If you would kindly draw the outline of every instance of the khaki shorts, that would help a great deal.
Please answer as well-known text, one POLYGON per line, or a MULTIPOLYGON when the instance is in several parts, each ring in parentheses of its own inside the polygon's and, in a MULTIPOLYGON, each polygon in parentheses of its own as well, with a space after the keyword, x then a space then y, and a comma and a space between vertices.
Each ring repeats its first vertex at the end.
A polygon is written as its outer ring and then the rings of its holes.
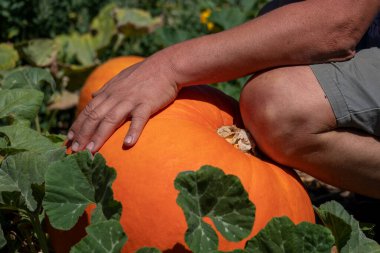
POLYGON ((376 47, 367 49, 363 49, 356 53, 355 57, 348 61, 311 65, 311 68, 325 93, 330 103, 336 118, 338 127, 345 128, 353 128, 361 130, 373 135, 380 136, 380 48, 376 47))

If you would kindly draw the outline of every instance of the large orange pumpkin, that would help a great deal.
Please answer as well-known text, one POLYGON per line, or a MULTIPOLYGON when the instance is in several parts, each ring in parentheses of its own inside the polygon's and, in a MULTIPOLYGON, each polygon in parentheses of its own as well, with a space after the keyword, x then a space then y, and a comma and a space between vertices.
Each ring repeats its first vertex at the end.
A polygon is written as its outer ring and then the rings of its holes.
MULTIPOLYGON (((184 237, 187 227, 184 215, 181 209, 176 203, 178 193, 174 187, 174 178, 183 170, 195 170, 206 164, 221 168, 226 173, 238 176, 249 195, 250 200, 256 205, 256 218, 250 238, 266 225, 272 217, 287 215, 295 224, 304 221, 314 222, 314 214, 310 200, 302 184, 293 171, 287 169, 242 152, 227 142, 216 133, 217 129, 224 125, 240 124, 238 103, 234 100, 216 89, 206 86, 196 86, 183 89, 174 103, 150 119, 136 145, 128 150, 122 149, 122 143, 129 126, 129 121, 121 127, 109 138, 100 151, 107 161, 108 165, 117 169, 117 178, 113 185, 114 197, 123 203, 121 222, 128 237, 128 241, 123 252, 134 252, 139 248, 145 246, 157 247, 166 252, 187 252, 182 245, 185 245, 184 237)), ((114 74, 129 64, 127 57, 125 63, 119 58, 116 65, 112 64, 112 60, 101 66, 90 76, 84 89, 88 94, 95 90, 114 74), (116 68, 111 70, 109 66, 116 68)), ((228 242, 219 235, 219 249, 224 250, 243 248, 245 242, 228 242)), ((64 237, 56 238, 52 237, 54 245, 63 245, 58 241, 64 237)), ((81 105, 89 102, 82 97, 81 105)))

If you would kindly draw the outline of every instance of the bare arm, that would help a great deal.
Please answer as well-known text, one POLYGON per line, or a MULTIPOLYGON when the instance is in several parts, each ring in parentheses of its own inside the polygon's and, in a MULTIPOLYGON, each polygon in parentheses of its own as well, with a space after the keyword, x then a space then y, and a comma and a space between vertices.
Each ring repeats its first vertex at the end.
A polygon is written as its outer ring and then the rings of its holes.
POLYGON ((73 142, 72 150, 77 151, 86 147, 93 152, 97 151, 106 140, 126 118, 131 118, 132 122, 126 137, 124 144, 129 147, 135 144, 150 116, 174 100, 180 88, 184 86, 228 80, 243 76, 267 68, 286 65, 298 65, 348 59, 353 57, 355 47, 380 9, 380 2, 376 0, 310 0, 287 5, 232 29, 212 35, 205 36, 174 45, 155 54, 141 63, 123 71, 110 81, 96 94, 94 98, 79 116, 72 126, 68 136, 73 142))
POLYGON ((360 1, 354 0, 311 0, 289 4, 227 31, 199 38, 175 45, 165 50, 174 67, 174 69, 178 76, 178 83, 184 85, 198 83, 208 83, 229 80, 268 68, 286 65, 299 65, 332 61, 342 61, 353 57, 355 47, 379 11, 379 1, 369 0, 360 1))

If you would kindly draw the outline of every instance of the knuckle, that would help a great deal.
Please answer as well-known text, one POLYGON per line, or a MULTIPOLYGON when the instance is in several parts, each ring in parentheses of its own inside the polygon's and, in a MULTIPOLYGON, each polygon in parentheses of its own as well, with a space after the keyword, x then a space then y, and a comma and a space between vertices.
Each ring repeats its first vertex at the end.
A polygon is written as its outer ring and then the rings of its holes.
POLYGON ((91 137, 91 134, 87 131, 84 130, 80 131, 76 137, 76 141, 79 141, 77 142, 82 143, 91 137))
POLYGON ((144 120, 148 118, 148 116, 144 113, 134 113, 133 115, 133 119, 136 120, 144 120))
POLYGON ((114 113, 110 113, 106 114, 103 120, 105 122, 112 124, 118 124, 120 120, 120 116, 116 113, 112 112, 114 113))
POLYGON ((99 115, 92 104, 88 104, 85 108, 83 112, 86 117, 94 121, 96 121, 100 120, 100 116, 99 115))

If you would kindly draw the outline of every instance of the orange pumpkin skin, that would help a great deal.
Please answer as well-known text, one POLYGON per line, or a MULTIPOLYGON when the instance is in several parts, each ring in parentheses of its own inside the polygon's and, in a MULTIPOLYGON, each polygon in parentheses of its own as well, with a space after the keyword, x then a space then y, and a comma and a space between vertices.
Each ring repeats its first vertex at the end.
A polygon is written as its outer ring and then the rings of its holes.
MULTIPOLYGON (((121 223, 128 237, 128 241, 122 252, 134 252, 143 246, 156 247, 165 252, 187 252, 182 245, 186 245, 184 241, 184 237, 187 227, 184 215, 181 209, 176 203, 178 193, 174 187, 174 180, 180 171, 195 170, 206 164, 220 168, 227 174, 232 174, 238 176, 249 195, 250 200, 256 205, 256 217, 252 232, 247 239, 258 233, 271 218, 281 216, 288 216, 293 222, 298 223, 302 221, 314 222, 315 218, 310 199, 303 186, 294 172, 240 151, 217 135, 216 130, 223 125, 241 124, 237 102, 216 89, 206 86, 195 86, 182 89, 176 101, 150 119, 136 145, 128 150, 122 149, 122 143, 129 126, 129 121, 118 129, 108 140, 99 151, 106 159, 108 165, 114 167, 117 172, 117 177, 113 185, 114 197, 123 203, 121 223)), ((219 250, 230 250, 238 248, 243 248, 246 240, 239 242, 228 242, 219 234, 219 250)), ((59 245, 57 238, 53 238, 53 244, 59 245)), ((98 85, 94 79, 92 85, 98 85)))

